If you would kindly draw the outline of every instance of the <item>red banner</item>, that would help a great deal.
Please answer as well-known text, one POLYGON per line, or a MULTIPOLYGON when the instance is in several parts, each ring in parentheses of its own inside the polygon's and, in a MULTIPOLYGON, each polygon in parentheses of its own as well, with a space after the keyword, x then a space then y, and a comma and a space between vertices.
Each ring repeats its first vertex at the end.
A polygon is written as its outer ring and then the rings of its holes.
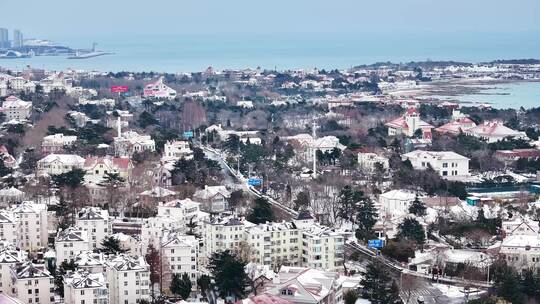
POLYGON ((111 92, 114 93, 123 93, 127 92, 129 88, 127 87, 129 86, 112 86, 111 88, 111 92))

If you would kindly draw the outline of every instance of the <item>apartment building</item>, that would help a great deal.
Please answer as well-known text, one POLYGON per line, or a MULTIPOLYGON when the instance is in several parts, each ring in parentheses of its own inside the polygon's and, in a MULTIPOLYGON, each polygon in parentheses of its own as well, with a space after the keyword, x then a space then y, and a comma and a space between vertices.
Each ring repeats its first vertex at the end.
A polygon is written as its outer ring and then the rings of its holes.
POLYGON ((64 286, 64 304, 109 304, 107 283, 103 273, 89 273, 82 271, 77 271, 66 274, 63 278, 64 286))
POLYGON ((35 264, 31 262, 27 262, 23 263, 19 263, 11 267, 11 272, 10 295, 16 297, 24 303, 33 304, 47 304, 54 303, 54 281, 53 276, 49 273, 44 264, 35 264))
POLYGON ((19 121, 29 119, 32 107, 32 103, 30 102, 24 101, 14 96, 8 96, 2 104, 2 108, 0 110, 4 113, 6 117, 6 121, 14 120, 19 121))
POLYGON ((142 300, 150 301, 150 269, 143 257, 131 257, 123 254, 115 257, 108 261, 107 262, 106 276, 109 290, 109 304, 136 304, 142 300))
POLYGON ((92 207, 88 207, 80 210, 77 214, 75 221, 75 226, 80 228, 88 233, 88 239, 91 251, 92 250, 99 248, 101 243, 109 233, 109 229, 108 227, 109 223, 108 219, 109 215, 107 210, 104 210, 100 208, 92 207))
POLYGON ((71 227, 64 230, 60 230, 57 235, 55 239, 55 245, 56 259, 58 266, 63 262, 68 262, 73 259, 78 255, 83 252, 90 250, 90 247, 88 239, 88 232, 76 227, 71 227))
POLYGON ((164 279, 164 285, 168 287, 172 278, 172 274, 180 274, 187 273, 192 282, 192 286, 195 288, 198 275, 198 240, 192 235, 181 235, 177 233, 170 233, 169 235, 165 236, 160 249, 162 254, 166 261, 165 264, 170 269, 164 279))
POLYGON ((17 238, 16 246, 28 251, 33 252, 48 245, 48 219, 47 206, 44 204, 37 203, 30 201, 25 201, 20 204, 13 207, 10 211, 16 218, 17 228, 16 232, 17 238))

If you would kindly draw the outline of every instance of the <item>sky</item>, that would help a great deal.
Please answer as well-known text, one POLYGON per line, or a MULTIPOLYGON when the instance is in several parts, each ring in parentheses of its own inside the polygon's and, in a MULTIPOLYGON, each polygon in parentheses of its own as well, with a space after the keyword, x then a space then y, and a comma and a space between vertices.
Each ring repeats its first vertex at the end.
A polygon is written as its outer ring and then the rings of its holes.
POLYGON ((54 0, 50 1, 36 0, 0 0, 0 27, 10 28, 10 36, 13 28, 20 28, 26 37, 47 38, 58 41, 68 41, 83 37, 109 36, 113 37, 130 36, 148 37, 154 35, 172 36, 187 35, 290 35, 300 34, 329 35, 401 33, 415 35, 446 33, 540 33, 540 0, 326 0, 149 0, 145 1, 137 0, 54 0))

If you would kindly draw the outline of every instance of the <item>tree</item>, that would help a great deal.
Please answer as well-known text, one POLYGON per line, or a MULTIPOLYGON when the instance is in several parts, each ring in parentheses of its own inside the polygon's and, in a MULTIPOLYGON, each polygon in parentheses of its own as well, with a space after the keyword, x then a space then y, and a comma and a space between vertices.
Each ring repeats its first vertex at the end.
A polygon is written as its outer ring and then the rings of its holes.
POLYGON ((348 291, 344 293, 343 298, 345 304, 355 304, 359 297, 356 291, 352 290, 348 290, 348 291))
POLYGON ((416 195, 414 200, 409 208, 408 212, 417 216, 424 216, 427 214, 426 209, 427 209, 425 205, 418 197, 418 195, 416 195))
POLYGON ((209 262, 209 269, 214 279, 217 288, 218 288, 220 297, 224 298, 228 296, 233 296, 237 298, 245 297, 245 290, 248 285, 249 287, 249 280, 244 270, 246 264, 234 255, 230 250, 221 251, 213 253, 209 262))
POLYGON ((152 296, 155 292, 154 288, 155 284, 161 281, 162 274, 161 267, 161 259, 159 251, 158 252, 151 242, 147 249, 147 253, 145 256, 145 261, 149 264, 150 272, 150 277, 152 296))
POLYGON ((106 254, 111 254, 113 255, 126 252, 126 250, 122 249, 120 243, 119 239, 116 238, 111 236, 107 236, 101 243, 101 247, 100 251, 104 252, 106 254))
POLYGON ((159 122, 152 114, 146 111, 145 111, 141 113, 138 120, 139 126, 144 129, 145 128, 151 125, 157 125, 159 122))
POLYGON ((210 289, 211 280, 209 276, 205 274, 202 274, 197 280, 197 285, 203 295, 206 295, 206 291, 210 289))
POLYGON ((274 221, 275 215, 273 210, 269 202, 265 198, 259 197, 254 200, 254 205, 251 213, 248 215, 247 220, 256 224, 274 221))
POLYGON ((361 202, 360 202, 356 217, 356 221, 357 227, 355 235, 358 239, 366 240, 371 237, 372 237, 374 233, 373 228, 376 223, 377 219, 377 212, 373 203, 370 198, 364 197, 361 202))
POLYGON ((84 180, 85 171, 81 169, 76 168, 68 172, 52 176, 53 184, 54 182, 55 186, 60 188, 63 187, 75 188, 81 186, 84 180))
POLYGON ((364 197, 363 192, 353 188, 348 185, 343 187, 338 198, 338 210, 337 212, 339 217, 344 220, 354 223, 356 219, 355 215, 358 202, 364 197))
POLYGON ((184 300, 186 300, 189 296, 191 292, 192 284, 188 274, 184 273, 181 275, 177 273, 176 272, 173 276, 170 287, 170 289, 173 294, 180 295, 180 297, 184 300))
POLYGON ((299 210, 303 210, 309 207, 310 205, 310 198, 309 193, 305 191, 300 191, 302 192, 299 192, 293 203, 294 204, 293 209, 298 211, 299 210))
POLYGON ((417 220, 413 218, 405 218, 398 226, 398 231, 397 238, 400 239, 414 240, 417 244, 422 246, 426 240, 425 235, 425 231, 421 224, 417 220))
POLYGON ((368 299, 375 304, 379 304, 402 303, 399 299, 399 291, 396 285, 391 278, 388 272, 380 262, 371 262, 367 265, 366 270, 363 274, 363 278, 360 283, 364 291, 363 297, 368 299))
POLYGON ((63 261, 59 266, 57 269, 50 269, 52 274, 54 278, 54 282, 56 291, 59 295, 64 296, 64 285, 63 278, 67 273, 69 271, 74 271, 76 268, 75 262, 72 260, 69 262, 63 261))

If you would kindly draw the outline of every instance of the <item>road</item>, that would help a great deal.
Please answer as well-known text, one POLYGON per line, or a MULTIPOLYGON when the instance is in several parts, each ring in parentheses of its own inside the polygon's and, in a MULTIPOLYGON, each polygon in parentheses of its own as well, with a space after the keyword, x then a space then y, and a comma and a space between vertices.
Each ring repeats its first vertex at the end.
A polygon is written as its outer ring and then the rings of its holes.
MULTIPOLYGON (((412 292, 409 303, 416 303, 416 299, 420 296, 424 297, 425 303, 461 303, 463 300, 459 298, 449 298, 431 284, 431 275, 424 274, 414 271, 410 271, 399 264, 379 254, 361 244, 354 242, 348 242, 345 247, 345 250, 351 252, 357 252, 369 260, 376 259, 389 269, 397 280, 401 274, 406 273, 420 279, 421 285, 412 292)), ((208 157, 219 162, 226 177, 226 182, 233 184, 238 184, 235 179, 241 184, 244 190, 258 197, 264 197, 272 206, 293 217, 297 216, 298 212, 288 207, 283 205, 272 198, 260 192, 256 189, 248 185, 247 178, 240 173, 230 167, 225 161, 221 151, 207 147, 202 146, 203 150, 208 157)), ((457 278, 441 278, 437 281, 441 283, 446 283, 454 285, 471 286, 483 289, 491 287, 491 285, 485 282, 465 280, 457 278)), ((402 297, 406 296, 402 294, 402 297)))

